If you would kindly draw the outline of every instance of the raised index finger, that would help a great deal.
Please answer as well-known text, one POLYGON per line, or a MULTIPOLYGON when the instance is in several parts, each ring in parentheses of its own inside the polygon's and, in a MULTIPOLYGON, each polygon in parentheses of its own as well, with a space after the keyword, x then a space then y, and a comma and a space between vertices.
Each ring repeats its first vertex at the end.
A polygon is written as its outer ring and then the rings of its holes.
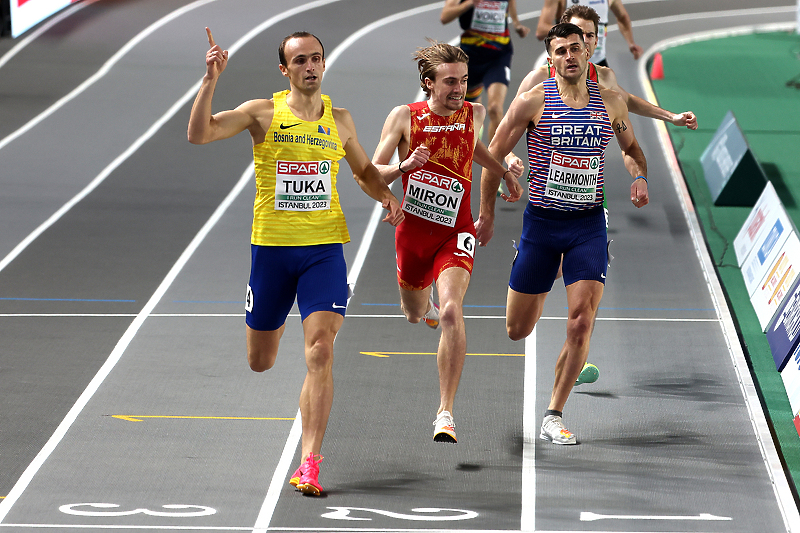
POLYGON ((211 30, 207 27, 204 29, 206 29, 208 40, 210 47, 214 47, 215 45, 211 30))

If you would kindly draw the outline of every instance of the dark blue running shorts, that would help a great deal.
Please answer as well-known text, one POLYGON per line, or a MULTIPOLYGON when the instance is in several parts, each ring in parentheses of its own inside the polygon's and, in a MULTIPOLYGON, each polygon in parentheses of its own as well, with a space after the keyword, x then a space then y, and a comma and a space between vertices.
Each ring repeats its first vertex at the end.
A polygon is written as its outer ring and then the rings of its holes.
POLYGON ((468 70, 469 79, 467 91, 470 99, 477 99, 483 91, 479 88, 486 88, 495 83, 501 83, 508 86, 510 82, 510 70, 513 53, 513 48, 510 44, 499 50, 494 50, 484 47, 465 45, 460 46, 469 57, 468 70))
POLYGON ((570 212, 539 208, 529 203, 524 213, 522 235, 512 267, 509 285, 514 291, 527 294, 541 294, 551 291, 563 253, 563 270, 564 286, 583 280, 594 280, 605 284, 608 263, 607 234, 604 210, 600 207, 587 210, 570 212))
POLYGON ((246 323, 250 328, 260 331, 274 331, 284 324, 296 297, 302 321, 315 311, 330 311, 345 315, 348 297, 347 272, 342 243, 305 246, 265 246, 251 245, 251 270, 245 303, 246 313, 246 323))

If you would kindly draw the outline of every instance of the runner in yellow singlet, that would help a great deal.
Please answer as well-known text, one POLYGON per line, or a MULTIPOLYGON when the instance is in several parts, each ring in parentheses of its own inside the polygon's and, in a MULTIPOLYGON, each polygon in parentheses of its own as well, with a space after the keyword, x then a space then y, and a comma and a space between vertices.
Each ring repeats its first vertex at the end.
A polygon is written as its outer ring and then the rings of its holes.
POLYGON ((303 493, 318 495, 323 491, 318 479, 321 447, 333 399, 333 341, 343 321, 347 302, 346 268, 342 245, 350 240, 335 185, 340 160, 344 157, 361 189, 390 212, 383 220, 395 226, 405 218, 399 204, 358 141, 354 122, 346 109, 332 107, 329 97, 321 94, 321 82, 325 66, 324 49, 317 36, 301 31, 286 37, 279 47, 280 71, 289 80, 290 90, 273 94, 273 98, 250 100, 233 109, 212 115, 212 100, 217 81, 227 64, 229 53, 215 44, 210 30, 206 27, 210 48, 206 55, 206 74, 191 111, 187 139, 197 145, 228 138, 247 130, 252 138, 257 188, 251 242, 251 272, 245 301, 247 354, 250 367, 258 373, 274 366, 286 319, 296 297, 301 316, 305 340, 305 357, 308 370, 299 400, 302 422, 302 463, 289 482, 303 493))

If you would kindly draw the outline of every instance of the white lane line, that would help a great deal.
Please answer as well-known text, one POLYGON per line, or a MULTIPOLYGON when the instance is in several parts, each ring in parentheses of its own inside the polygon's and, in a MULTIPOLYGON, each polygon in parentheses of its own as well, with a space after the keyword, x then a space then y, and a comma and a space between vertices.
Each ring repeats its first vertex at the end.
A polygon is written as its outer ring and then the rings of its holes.
MULTIPOLYGON (((251 531, 252 527, 234 526, 190 526, 168 525, 111 525, 89 524, 35 524, 21 523, 19 524, 0 524, 0 527, 16 528, 70 530, 126 530, 145 531, 149 530, 162 531, 251 531)), ((349 533, 514 533, 513 530, 486 530, 464 529, 433 529, 411 528, 374 528, 332 527, 322 528, 300 527, 271 527, 267 530, 272 532, 349 533)), ((537 533, 579 533, 573 530, 568 531, 543 531, 537 533)))
MULTIPOLYGON (((632 21, 632 26, 637 28, 641 27, 671 23, 705 19, 732 17, 741 16, 764 15, 794 13, 796 8, 792 6, 781 6, 769 8, 759 8, 692 13, 651 18, 632 21)), ((533 64, 534 68, 545 63, 548 55, 544 50, 537 58, 533 64)), ((521 20, 539 16, 541 11, 535 11, 518 16, 521 20)), ((627 4, 657 1, 661 0, 627 0, 627 4)), ((607 27, 608 32, 618 31, 618 25, 614 24, 607 27)), ((780 31, 778 30, 771 30, 768 25, 758 31, 780 31)), ((789 24, 788 29, 794 28, 795 24, 791 23, 782 23, 789 24)))
POLYGON ((125 332, 103 365, 83 392, 42 449, 23 473, 7 496, 0 503, 0 524, 2 522, 14 504, 22 494, 41 466, 55 449, 88 402, 112 370, 151 312, 161 299, 189 259, 234 200, 250 180, 253 173, 252 168, 248 168, 228 195, 218 207, 181 255, 150 299, 125 332))
POLYGON ((346 38, 326 59, 326 71, 337 60, 342 53, 361 38, 375 30, 392 23, 413 16, 435 10, 441 9, 444 5, 444 1, 440 1, 396 13, 375 21, 361 28, 346 38))
MULTIPOLYGON (((121 317, 137 317, 135 313, 110 313, 106 314, 98 313, 0 313, 0 318, 98 318, 121 317)), ((596 318, 597 321, 620 322, 706 323, 718 323, 721 319, 713 318, 671 318, 615 317, 596 318)), ((150 318, 243 318, 246 313, 151 313, 150 318)), ((393 319, 405 319, 405 315, 395 314, 352 314, 348 313, 346 318, 393 319)), ((464 315, 464 319, 505 319, 505 315, 464 315)), ((539 321, 566 321, 567 317, 553 316, 542 316, 539 321)), ((290 313, 288 317, 300 317, 300 313, 290 313)))
MULTIPOLYGON (((269 525, 282 489, 289 473, 294 453, 301 437, 300 432, 292 432, 287 441, 253 529, 253 533, 264 533, 269 529, 269 525)), ((328 71, 345 50, 366 34, 394 22, 428 11, 441 8, 444 4, 442 1, 399 12, 380 19, 361 28, 349 36, 338 46, 334 49, 326 60, 326 70, 328 71)), ((354 289, 379 223, 381 216, 382 208, 380 203, 376 202, 363 236, 353 264, 348 275, 347 283, 354 289)), ((301 418, 299 410, 294 425, 298 425, 301 418)))
MULTIPOLYGON (((12 249, 0 262, 0 272, 7 266, 39 236, 56 222, 73 207, 101 184, 110 174, 158 131, 197 91, 200 82, 198 82, 140 137, 104 169, 82 190, 67 202, 12 249)), ((127 43, 104 64, 99 71, 68 94, 60 99, 39 115, 1 141, 0 145, 1 149, 46 119, 56 111, 75 98, 108 73, 114 65, 135 46, 159 28, 176 18, 196 8, 217 0, 199 0, 171 13, 148 27, 127 43)))
MULTIPOLYGON (((326 60, 326 70, 329 70, 331 65, 345 50, 359 39, 374 30, 393 22, 428 11, 441 9, 445 2, 436 2, 431 4, 421 6, 391 15, 363 27, 344 40, 331 54, 326 60)), ((370 247, 376 231, 380 222, 383 209, 380 203, 376 202, 372 212, 352 265, 348 274, 348 284, 354 288, 370 247)), ((393 160, 397 157, 395 153, 393 160)), ((417 93, 422 94, 421 90, 417 93)))
POLYGON ((64 204, 46 220, 12 249, 0 262, 0 272, 7 266, 21 253, 44 232, 54 224, 77 204, 97 188, 106 178, 132 155, 146 142, 186 104, 196 93, 199 88, 199 82, 190 89, 163 115, 143 134, 121 154, 102 170, 86 187, 64 204))
POLYGON ((75 529, 82 530, 86 529, 91 530, 129 530, 142 531, 146 530, 167 531, 248 531, 252 528, 247 527, 227 526, 189 526, 149 525, 145 526, 129 525, 111 525, 89 524, 0 524, 0 528, 5 527, 36 529, 53 529, 66 531, 75 529))
MULTIPOLYGON (((252 162, 228 195, 185 250, 151 298, 135 319, 98 372, 59 425, 55 432, 25 471, 9 493, 0 503, 0 524, 4 519, 13 505, 21 495, 41 466, 55 449, 82 410, 114 367, 144 322, 195 250, 249 181, 254 172, 252 162)), ((341 0, 317 0, 293 8, 270 18, 249 32, 229 48, 229 57, 251 39, 279 21, 311 9, 341 0)), ((200 85, 199 80, 146 134, 151 136, 194 96, 200 85)), ((137 142, 122 155, 131 154, 145 141, 140 138, 141 143, 137 142)), ((216 0, 202 0, 191 5, 197 6, 216 0)), ((0 270, 5 266, 0 263, 0 270)))
POLYGON ((520 527, 521 531, 535 531, 536 492, 535 457, 535 443, 537 438, 538 418, 535 412, 536 388, 536 326, 525 340, 525 354, 523 396, 523 449, 521 499, 521 518, 520 527))
POLYGON ((291 468, 294 455, 302 436, 302 420, 299 408, 296 415, 279 461, 274 471, 265 499, 262 504, 255 525, 251 528, 247 528, 255 532, 266 532, 269 528, 269 522, 271 518, 283 487, 286 482, 287 475, 291 468))
POLYGON ((198 0, 190 4, 182 7, 163 17, 142 31, 120 48, 98 71, 69 93, 57 101, 44 111, 14 132, 10 134, 0 141, 0 149, 2 149, 19 137, 40 123, 66 104, 70 102, 103 77, 129 52, 137 45, 161 27, 173 20, 196 8, 217 0, 198 0))
MULTIPOLYGON (((535 396, 535 338, 536 328, 525 342, 526 363, 525 367, 524 386, 523 432, 522 510, 521 527, 522 531, 535 531, 535 443, 538 418, 534 412, 535 396), (529 393, 534 396, 529 398, 529 393)), ((680 15, 654 18, 633 22, 636 27, 656 24, 715 17, 740 16, 767 13, 782 13, 796 9, 792 8, 755 9, 680 15)), ((723 318, 717 319, 652 319, 630 318, 598 318, 598 320, 619 321, 664 321, 721 322, 723 318)), ((641 78, 643 72, 642 85, 650 86, 643 80, 648 79, 644 67, 649 56, 645 55, 639 62, 641 78)), ((544 52, 539 57, 534 65, 542 64, 546 59, 548 53, 544 52)), ((519 16, 522 19, 540 15, 540 10, 519 16)), ((700 256, 697 240, 697 235, 692 227, 692 234, 695 241, 695 248, 700 256)), ((542 317, 542 320, 566 320, 566 318, 552 317, 542 317)), ((662 121, 657 121, 660 126, 666 135, 666 128, 662 121)), ((684 197, 679 189, 678 193, 684 200, 688 198, 688 190, 684 197)), ((610 31, 619 29, 617 25, 609 26, 610 31)), ((655 98, 651 96, 650 101, 655 104, 655 98)), ((704 268, 704 274, 708 281, 708 274, 704 268)), ((688 219, 685 206, 684 211, 688 219)), ((665 148, 665 154, 669 151, 665 148)))
MULTIPOLYGON (((637 21, 632 21, 632 27, 640 27, 696 20, 746 16, 754 16, 795 13, 797 8, 794 6, 780 6, 768 8, 757 8, 691 13, 659 17, 648 19, 644 19, 637 21)), ((608 31, 617 31, 619 26, 615 24, 608 26, 608 31)), ((725 30, 717 30, 710 33, 720 32, 725 30)), ((790 25, 793 29, 794 24, 790 25)))
MULTIPOLYGON (((767 423, 756 388, 741 346, 731 313, 725 300, 723 291, 704 241, 697 216, 672 145, 666 126, 663 121, 655 121, 660 144, 669 168, 669 172, 692 237, 695 250, 721 325, 722 330, 759 446, 787 531, 800 531, 800 516, 767 423)), ((639 80, 645 91, 646 98, 654 105, 658 103, 646 69, 650 57, 663 50, 686 43, 764 31, 786 31, 795 27, 793 23, 785 23, 738 27, 690 34, 661 41, 651 46, 640 60, 638 67, 639 80)))
MULTIPOLYGON (((201 83, 202 79, 197 82, 159 119, 140 137, 113 161, 80 192, 65 204, 17 245, 7 256, 0 261, 0 272, 40 235, 56 222, 73 207, 95 189, 115 170, 143 145, 148 140, 185 105, 195 97, 201 83)), ((148 35, 171 20, 195 8, 217 0, 198 0, 198 1, 168 15, 139 34, 112 57, 98 73, 38 117, 16 132, 0 142, 0 150, 5 146, 6 141, 24 129, 31 127, 45 118, 59 107, 79 94, 103 75, 126 53, 148 35)), ((229 57, 233 56, 242 46, 274 24, 299 13, 342 0, 317 0, 296 7, 274 16, 258 25, 233 44, 229 49, 229 57)))

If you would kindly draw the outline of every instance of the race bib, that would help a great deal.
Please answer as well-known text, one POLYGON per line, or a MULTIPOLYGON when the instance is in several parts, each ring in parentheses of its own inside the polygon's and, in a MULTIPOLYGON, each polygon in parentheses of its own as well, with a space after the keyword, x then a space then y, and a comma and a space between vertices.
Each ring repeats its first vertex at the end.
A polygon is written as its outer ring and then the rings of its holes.
POLYGON ((471 24, 470 29, 486 33, 501 34, 505 33, 507 1, 500 1, 502 2, 480 0, 475 4, 473 12, 473 18, 471 24))
POLYGON ((254 297, 252 289, 249 283, 247 286, 245 302, 245 310, 248 312, 252 312, 254 305, 254 297))
POLYGON ((445 226, 454 227, 465 190, 462 184, 455 178, 440 175, 424 170, 419 170, 409 176, 406 192, 403 201, 402 209, 406 212, 445 226))
POLYGON ((474 258, 475 244, 475 237, 471 233, 467 232, 461 232, 457 234, 457 248, 462 251, 468 254, 469 256, 474 258))
POLYGON ((553 151, 549 168, 547 182, 544 193, 545 197, 570 202, 584 204, 595 203, 597 199, 597 188, 599 176, 600 158, 596 156, 585 157, 564 155, 553 151))
POLYGON ((290 211, 313 211, 330 209, 332 196, 331 177, 331 160, 324 161, 277 161, 276 170, 275 199, 275 210, 290 211))

